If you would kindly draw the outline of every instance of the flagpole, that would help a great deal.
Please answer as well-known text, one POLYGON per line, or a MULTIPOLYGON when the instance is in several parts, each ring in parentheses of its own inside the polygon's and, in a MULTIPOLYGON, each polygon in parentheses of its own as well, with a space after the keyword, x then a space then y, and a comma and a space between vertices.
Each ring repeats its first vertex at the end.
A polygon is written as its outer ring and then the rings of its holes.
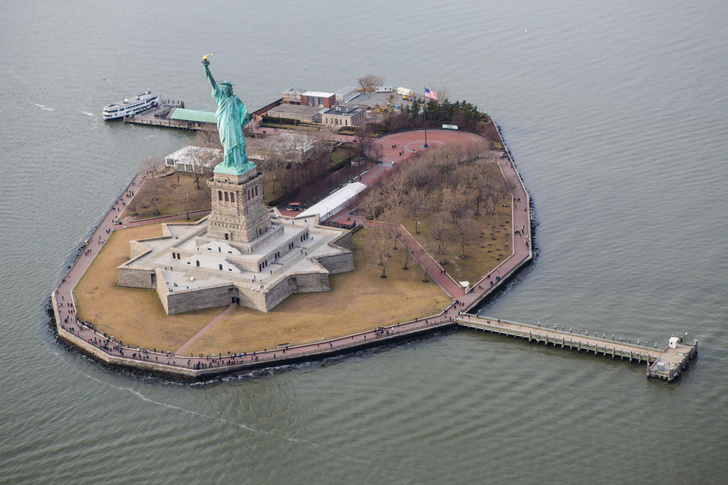
MULTIPOLYGON (((428 148, 427 137, 427 110, 426 112, 427 106, 427 99, 426 92, 425 90, 424 107, 424 122, 425 142, 423 148, 428 148)), ((427 90, 426 86, 424 89, 427 90)))

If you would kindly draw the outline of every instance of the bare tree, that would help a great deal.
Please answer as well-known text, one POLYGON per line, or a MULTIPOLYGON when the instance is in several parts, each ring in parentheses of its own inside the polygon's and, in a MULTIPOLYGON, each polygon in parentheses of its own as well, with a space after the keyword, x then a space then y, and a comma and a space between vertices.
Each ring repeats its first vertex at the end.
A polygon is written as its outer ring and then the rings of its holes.
POLYGON ((369 155, 376 163, 380 163, 383 157, 383 145, 375 140, 372 140, 369 151, 370 151, 369 155))
POLYGON ((195 183, 197 191, 201 189, 200 180, 205 180, 212 177, 214 166, 222 160, 222 153, 213 151, 213 150, 206 147, 198 147, 200 150, 194 150, 190 152, 190 158, 192 171, 189 172, 195 183))
POLYGON ((196 189, 200 191, 200 179, 206 179, 212 177, 214 166, 222 161, 223 153, 216 131, 206 130, 198 131, 194 143, 194 148, 189 153, 189 161, 192 169, 190 173, 196 185, 196 189))
POLYGON ((406 270, 410 269, 409 268, 408 265, 410 260, 412 256, 410 252, 407 248, 403 246, 405 255, 405 259, 403 268, 401 269, 406 270))
POLYGON ((185 217, 188 221, 190 218, 190 210, 192 203, 193 196, 188 189, 183 187, 177 187, 175 194, 175 201, 185 214, 185 217))
POLYGON ((357 126, 356 133, 356 140, 358 147, 359 151, 364 159, 368 159, 371 155, 370 152, 374 142, 371 136, 371 127, 367 124, 364 123, 357 126))
POLYGON ((263 139, 257 139, 257 144, 256 148, 259 155, 260 159, 257 165, 260 170, 265 173, 265 179, 271 181, 271 189, 273 193, 271 195, 277 194, 276 185, 278 182, 278 172, 280 167, 274 145, 271 141, 271 136, 263 139))
POLYGON ((467 214, 455 220, 452 225, 454 235, 461 249, 461 258, 466 258, 465 249, 469 245, 478 238, 479 232, 476 222, 472 216, 472 212, 468 212, 467 214))
POLYGON ((215 129, 211 129, 209 130, 200 130, 196 132, 195 141, 192 143, 196 146, 202 146, 206 147, 222 149, 223 148, 220 142, 218 131, 215 129))
POLYGON ((407 186, 407 181, 402 172, 398 171, 388 178, 388 180, 385 189, 385 193, 388 199, 389 204, 395 207, 399 208, 403 203, 407 186))
POLYGON ((376 87, 380 85, 384 82, 384 77, 374 74, 366 74, 358 79, 358 82, 364 91, 368 93, 370 98, 370 93, 373 92, 376 87))
POLYGON ((411 188, 407 194, 406 203, 407 215, 415 224, 415 234, 419 234, 418 225, 421 219, 429 210, 428 198, 425 190, 418 188, 411 188))
POLYGON ((438 244, 437 254, 441 255, 441 264, 443 264, 445 252, 449 244, 450 222, 451 217, 449 212, 442 210, 431 215, 428 219, 428 226, 433 237, 434 237, 438 244))
POLYGON ((160 205, 162 201, 161 190, 162 192, 162 182, 158 177, 158 169, 164 165, 159 163, 159 158, 155 156, 148 156, 142 162, 142 166, 145 170, 147 174, 141 193, 142 204, 149 204, 154 210, 154 215, 160 215, 160 205))
POLYGON ((373 230, 374 238, 373 250, 378 260, 378 265, 381 271, 380 278, 386 278, 386 270, 391 253, 391 245, 394 238, 393 233, 389 224, 383 223, 376 223, 373 230))
POLYGON ((395 231, 394 230, 395 242, 399 239, 404 251, 404 261, 403 270, 407 270, 409 269, 408 265, 410 260, 413 256, 405 243, 401 240, 403 237, 403 232, 406 231, 401 225, 397 225, 395 231))

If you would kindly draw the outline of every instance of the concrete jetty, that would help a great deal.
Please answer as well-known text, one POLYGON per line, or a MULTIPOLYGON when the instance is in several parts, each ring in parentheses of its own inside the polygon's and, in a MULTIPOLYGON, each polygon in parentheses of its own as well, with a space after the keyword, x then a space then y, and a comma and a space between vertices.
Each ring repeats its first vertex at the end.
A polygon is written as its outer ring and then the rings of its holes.
POLYGON ((613 359, 617 358, 631 362, 646 363, 646 376, 672 381, 677 378, 697 354, 699 342, 685 343, 682 338, 671 338, 667 347, 658 349, 657 343, 650 349, 645 341, 641 346, 637 340, 634 344, 630 339, 625 343, 621 337, 617 340, 612 336, 592 334, 557 325, 551 326, 532 325, 479 316, 471 314, 464 314, 457 319, 458 326, 519 338, 533 342, 571 350, 584 351, 588 354, 592 352, 596 355, 609 356, 613 359))

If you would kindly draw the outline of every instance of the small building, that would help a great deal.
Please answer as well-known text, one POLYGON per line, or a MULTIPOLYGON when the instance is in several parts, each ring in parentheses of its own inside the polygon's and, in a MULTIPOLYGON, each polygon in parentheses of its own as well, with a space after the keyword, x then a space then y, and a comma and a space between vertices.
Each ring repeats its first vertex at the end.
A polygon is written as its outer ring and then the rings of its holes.
POLYGON ((223 160, 223 152, 219 149, 188 145, 170 154, 165 157, 165 166, 172 167, 181 172, 191 172, 202 173, 203 169, 207 168, 211 169, 223 160))
POLYGON ((325 108, 284 103, 269 110, 266 114, 269 118, 286 119, 307 123, 321 123, 321 112, 325 108))
POLYGON ((322 113, 322 123, 325 125, 337 127, 346 126, 356 126, 363 122, 365 118, 365 109, 358 107, 336 106, 327 110, 322 113))
POLYGON ((398 87, 396 91, 398 92, 396 93, 402 96, 410 96, 414 95, 414 91, 408 88, 400 87, 398 87))
POLYGON ((341 104, 346 103, 355 98, 359 95, 357 88, 352 86, 347 86, 338 90, 334 93, 335 97, 336 104, 341 104))
POLYGON ((390 93, 394 91, 394 90, 393 86, 378 86, 375 88, 375 92, 378 93, 390 93))
POLYGON ((300 94, 300 104, 304 106, 327 108, 333 107, 336 103, 335 94, 331 93, 314 91, 306 91, 300 94))
POLYGON ((297 105, 301 104, 301 94, 305 91, 303 90, 291 88, 283 92, 283 103, 289 104, 293 104, 297 105))
POLYGON ((172 111, 168 119, 176 121, 180 124, 186 125, 190 129, 207 129, 212 130, 216 129, 216 125, 217 121, 215 112, 188 109, 184 108, 176 107, 172 111))

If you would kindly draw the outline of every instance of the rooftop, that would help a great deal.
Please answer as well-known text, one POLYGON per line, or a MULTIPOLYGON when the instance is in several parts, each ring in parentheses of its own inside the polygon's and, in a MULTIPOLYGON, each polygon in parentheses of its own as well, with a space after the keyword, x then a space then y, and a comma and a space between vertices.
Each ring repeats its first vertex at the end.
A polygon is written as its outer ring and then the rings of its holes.
POLYGON ((164 159, 170 159, 178 162, 187 163, 200 163, 201 160, 210 161, 210 163, 218 163, 222 158, 223 151, 215 148, 201 147, 192 145, 188 145, 168 155, 164 159))
POLYGON ((217 123, 215 112, 196 110, 181 108, 175 108, 172 112, 169 118, 174 120, 191 121, 196 122, 213 123, 217 123))
POLYGON ((268 113, 275 113, 281 115, 286 113, 290 113, 300 115, 307 115, 311 116, 323 110, 321 107, 314 107, 301 105, 283 104, 280 105, 275 107, 268 111, 268 113))
POLYGON ((281 238, 286 239, 309 230, 311 237, 295 243, 294 249, 284 254, 273 263, 261 271, 248 271, 235 262, 234 258, 255 260, 276 249, 280 243, 273 240, 267 242, 252 254, 242 254, 237 247, 224 241, 215 240, 199 245, 195 236, 205 236, 207 229, 207 218, 202 221, 188 224, 180 223, 165 225, 170 235, 138 241, 151 250, 124 264, 131 267, 157 268, 163 271, 164 277, 171 292, 204 288, 231 283, 252 289, 264 289, 276 284, 281 278, 294 273, 308 273, 321 272, 322 268, 315 258, 340 253, 342 249, 330 246, 329 242, 342 235, 340 230, 309 224, 282 220, 277 225, 283 229, 281 238), (186 256, 178 259, 171 258, 172 248, 185 252, 186 256))
POLYGON ((322 97, 327 98, 335 95, 333 93, 314 91, 306 91, 300 94, 309 97, 322 97))
POLYGON ((350 115, 364 110, 362 108, 354 106, 340 106, 338 105, 332 108, 331 108, 324 112, 324 114, 348 115, 350 115))
POLYGON ((296 219, 311 217, 318 214, 322 218, 330 211, 341 206, 356 196, 368 187, 360 182, 353 182, 344 186, 297 216, 296 219))

